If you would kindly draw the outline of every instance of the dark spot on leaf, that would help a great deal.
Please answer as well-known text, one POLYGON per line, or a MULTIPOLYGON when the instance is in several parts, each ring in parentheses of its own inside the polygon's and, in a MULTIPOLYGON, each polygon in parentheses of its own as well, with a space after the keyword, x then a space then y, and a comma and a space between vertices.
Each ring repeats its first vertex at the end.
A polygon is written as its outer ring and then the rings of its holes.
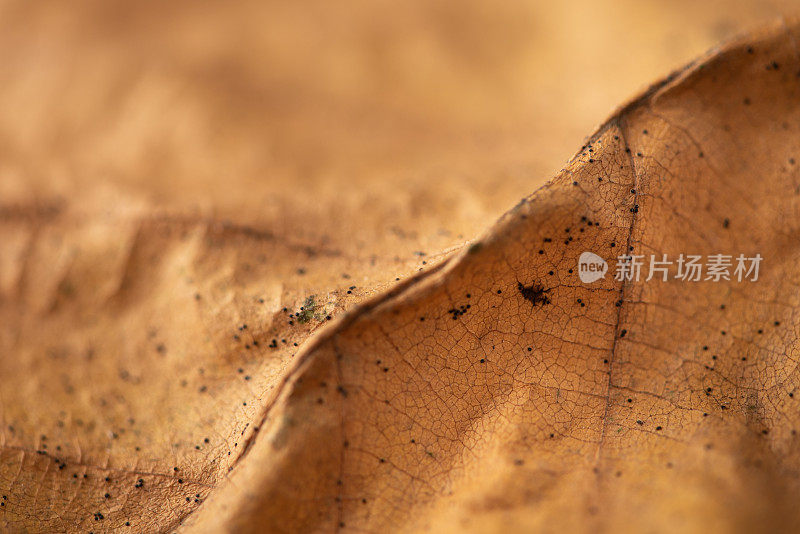
POLYGON ((523 297, 534 305, 540 304, 543 305, 548 304, 552 301, 545 294, 551 290, 545 288, 540 284, 534 283, 529 286, 525 286, 521 283, 518 283, 518 290, 523 297))

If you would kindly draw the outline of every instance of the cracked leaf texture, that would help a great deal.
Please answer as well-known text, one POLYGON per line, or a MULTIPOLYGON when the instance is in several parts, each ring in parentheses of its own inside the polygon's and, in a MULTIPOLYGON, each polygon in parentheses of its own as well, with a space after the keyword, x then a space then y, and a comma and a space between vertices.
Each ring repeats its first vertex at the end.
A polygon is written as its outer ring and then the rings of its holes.
MULTIPOLYGON (((112 40, 145 50, 126 77, 112 67, 121 50, 94 46, 108 35, 82 35, 75 19, 41 14, 35 20, 85 54, 78 65, 93 84, 53 84, 74 107, 41 92, 76 60, 53 42, 29 43, 9 28, 2 39, 52 63, 40 71, 11 61, 4 96, 32 114, 24 119, 9 105, 0 118, 6 156, 0 188, 0 527, 6 531, 265 532, 791 531, 800 528, 800 379, 797 368, 800 327, 800 23, 791 18, 725 45, 665 78, 613 114, 554 178, 489 225, 531 182, 523 142, 548 142, 544 133, 492 122, 505 104, 480 112, 481 88, 466 89, 457 103, 436 96, 413 110, 403 96, 421 88, 391 89, 407 72, 383 72, 383 101, 365 102, 358 65, 313 72, 327 83, 315 88, 286 56, 266 56, 264 70, 252 66, 270 47, 242 52, 241 62, 198 63, 197 55, 229 57, 211 29, 240 23, 221 14, 212 27, 178 17, 154 40, 112 40), (761 254, 764 259, 758 282, 620 282, 610 275, 590 286, 577 280, 576 261, 585 250, 613 259, 619 254, 761 254), (472 127, 507 144, 460 137, 472 127), (81 110, 96 106, 104 111, 89 121, 81 110), (22 105, 34 88, 43 103, 22 105), (262 131, 261 115, 277 126, 262 131)), ((441 80, 448 92, 495 64, 500 83, 516 68, 485 42, 474 51, 475 72, 451 72, 441 80)), ((401 65, 411 50, 368 33, 364 22, 356 38, 386 46, 380 52, 401 65)), ((106 32, 130 32, 131 21, 95 5, 106 32)), ((446 52, 425 37, 441 34, 422 25, 420 39, 435 72, 446 52)), ((470 2, 461 24, 468 29, 488 16, 470 2)), ((296 8, 273 6, 282 21, 306 22, 296 8)), ((9 20, 27 20, 29 7, 4 7, 9 20)), ((350 50, 329 52, 334 60, 349 57, 350 50)))

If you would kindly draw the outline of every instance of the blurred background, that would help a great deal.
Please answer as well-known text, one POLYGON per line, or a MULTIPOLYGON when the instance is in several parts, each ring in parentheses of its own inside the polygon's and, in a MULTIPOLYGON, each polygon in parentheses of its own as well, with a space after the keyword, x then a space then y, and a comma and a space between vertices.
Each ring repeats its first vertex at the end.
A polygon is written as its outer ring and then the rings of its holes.
POLYGON ((604 119, 626 99, 726 38, 797 11, 797 2, 774 0, 650 0, 526 2, 342 0, 293 2, 109 1, 84 2, 1 2, 0 20, 0 206, 8 212, 54 210, 72 220, 141 216, 156 213, 241 224, 291 238, 303 246, 323 246, 416 262, 415 251, 440 252, 460 246, 555 173, 604 119))

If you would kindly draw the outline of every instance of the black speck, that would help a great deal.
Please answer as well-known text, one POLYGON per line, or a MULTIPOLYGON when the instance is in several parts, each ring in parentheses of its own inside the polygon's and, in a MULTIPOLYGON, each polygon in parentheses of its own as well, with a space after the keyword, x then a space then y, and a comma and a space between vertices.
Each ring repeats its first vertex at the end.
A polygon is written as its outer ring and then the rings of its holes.
POLYGON ((544 294, 551 290, 545 289, 541 284, 534 283, 529 286, 525 286, 521 283, 518 283, 518 290, 523 297, 534 305, 540 304, 545 305, 551 302, 549 298, 544 294))

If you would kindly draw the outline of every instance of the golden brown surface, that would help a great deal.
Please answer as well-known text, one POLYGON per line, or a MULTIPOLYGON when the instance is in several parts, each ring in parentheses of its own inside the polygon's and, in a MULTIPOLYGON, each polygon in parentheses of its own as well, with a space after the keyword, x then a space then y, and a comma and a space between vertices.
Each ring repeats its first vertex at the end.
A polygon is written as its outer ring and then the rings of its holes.
POLYGON ((798 417, 794 399, 797 332, 800 82, 797 23, 781 24, 728 46, 658 85, 608 121, 557 177, 491 225, 494 219, 541 185, 614 105, 641 86, 731 33, 779 13, 786 5, 757 3, 576 3, 487 8, 483 3, 340 4, 97 4, 3 4, 0 14, 0 344, 0 527, 12 531, 102 531, 129 526, 135 531, 255 531, 572 529, 721 531, 797 527, 798 417), (582 284, 569 272, 584 249, 612 254, 610 243, 642 253, 759 253, 766 258, 759 283, 582 284), (531 304, 517 287, 541 283, 551 302, 531 304))

